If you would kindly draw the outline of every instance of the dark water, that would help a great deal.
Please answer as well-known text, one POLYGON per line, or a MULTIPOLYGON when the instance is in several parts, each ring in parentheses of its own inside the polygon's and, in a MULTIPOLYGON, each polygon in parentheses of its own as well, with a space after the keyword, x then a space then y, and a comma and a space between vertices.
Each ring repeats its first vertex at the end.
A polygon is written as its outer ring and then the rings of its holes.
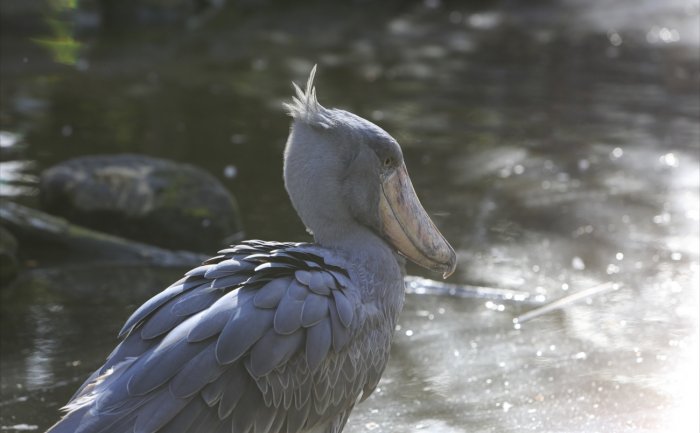
MULTIPOLYGON (((521 290, 551 300, 606 284, 603 290, 514 328, 513 318, 533 308, 520 304, 409 294, 389 367, 377 392, 354 412, 348 432, 697 432, 700 161, 700 8, 697 1, 600 1, 474 2, 432 2, 360 2, 357 8, 320 4, 234 2, 198 13, 155 5, 132 14, 115 12, 100 26, 99 13, 88 6, 76 11, 32 2, 3 3, 0 119, 3 133, 2 194, 35 203, 35 176, 41 169, 74 155, 137 152, 193 163, 215 173, 239 199, 248 237, 283 240, 308 239, 286 198, 281 181, 281 155, 289 123, 280 105, 291 96, 290 81, 303 82, 314 62, 320 64, 317 85, 321 104, 346 108, 381 125, 401 142, 416 190, 439 227, 459 252, 459 268, 449 282, 521 290)), ((46 264, 26 253, 38 268, 3 295, 0 426, 3 430, 44 429, 57 419, 57 410, 114 346, 116 330, 138 304, 179 276, 183 270, 157 270, 100 263, 46 264)), ((436 278, 414 267, 410 273, 436 278)))

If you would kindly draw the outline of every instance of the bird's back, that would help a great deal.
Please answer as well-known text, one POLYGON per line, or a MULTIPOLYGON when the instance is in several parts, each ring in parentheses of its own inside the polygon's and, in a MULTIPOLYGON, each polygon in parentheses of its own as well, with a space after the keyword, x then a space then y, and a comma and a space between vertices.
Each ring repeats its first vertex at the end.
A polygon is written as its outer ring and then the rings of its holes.
POLYGON ((89 378, 66 406, 67 415, 48 432, 53 433, 131 432, 144 433, 245 432, 268 433, 336 433, 341 431, 359 396, 367 397, 374 389, 386 364, 395 318, 397 311, 388 313, 362 295, 370 289, 366 280, 357 276, 357 266, 332 251, 310 244, 249 241, 223 251, 141 306, 128 320, 120 333, 121 343, 109 356, 105 364, 89 378))

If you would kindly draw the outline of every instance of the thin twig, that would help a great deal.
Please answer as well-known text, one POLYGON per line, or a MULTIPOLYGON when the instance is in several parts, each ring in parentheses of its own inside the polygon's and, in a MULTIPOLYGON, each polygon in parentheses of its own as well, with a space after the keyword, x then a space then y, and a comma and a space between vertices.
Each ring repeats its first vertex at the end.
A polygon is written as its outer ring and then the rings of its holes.
POLYGON ((580 291, 556 300, 543 306, 531 310, 513 319, 513 322, 516 328, 520 328, 520 325, 525 322, 555 310, 563 308, 582 299, 590 297, 605 292, 619 289, 620 285, 617 283, 608 282, 586 289, 580 291))
POLYGON ((407 293, 422 295, 428 295, 447 296, 465 298, 474 298, 489 299, 495 301, 515 302, 525 304, 534 305, 538 305, 542 303, 540 298, 524 291, 469 285, 460 285, 445 283, 438 281, 412 276, 406 276, 404 279, 407 293))

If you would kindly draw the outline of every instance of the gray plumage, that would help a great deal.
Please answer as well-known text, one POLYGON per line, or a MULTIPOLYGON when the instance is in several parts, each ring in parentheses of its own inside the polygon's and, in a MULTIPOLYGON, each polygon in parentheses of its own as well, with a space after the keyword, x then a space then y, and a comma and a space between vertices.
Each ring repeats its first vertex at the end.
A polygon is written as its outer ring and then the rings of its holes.
MULTIPOLYGON (((316 426, 343 426, 336 418, 353 405, 368 383, 378 381, 385 366, 393 321, 387 322, 362 304, 362 289, 352 282, 352 269, 356 266, 340 253, 309 244, 286 244, 251 241, 225 251, 148 302, 133 315, 122 332, 123 340, 94 379, 85 383, 68 406, 70 412, 51 432, 201 432, 204 425, 235 432, 304 432, 316 426), (239 275, 248 276, 238 285, 212 289, 217 281, 239 275), (368 324, 384 322, 383 328, 366 329, 368 324)), ((403 288, 394 281, 393 289, 400 294, 403 288)))
MULTIPOLYGON (((405 173, 400 148, 393 138, 374 124, 345 111, 324 109, 316 100, 312 73, 305 93, 298 89, 294 103, 286 106, 295 120, 285 151, 284 181, 295 209, 314 236, 316 244, 249 241, 227 248, 136 309, 119 333, 120 343, 102 366, 80 388, 65 408, 67 415, 48 431, 52 433, 205 433, 214 432, 251 433, 340 433, 356 403, 372 394, 387 363, 391 340, 403 301, 403 261, 395 250, 404 247, 422 263, 420 236, 432 235, 430 227, 407 241, 394 231, 387 241, 380 199, 393 175, 405 173)), ((451 273, 454 268, 454 253, 441 235, 445 246, 431 241, 448 253, 428 265, 451 273)), ((429 220, 415 198, 412 210, 429 220)), ((400 182, 413 193, 410 181, 400 177, 400 182)))

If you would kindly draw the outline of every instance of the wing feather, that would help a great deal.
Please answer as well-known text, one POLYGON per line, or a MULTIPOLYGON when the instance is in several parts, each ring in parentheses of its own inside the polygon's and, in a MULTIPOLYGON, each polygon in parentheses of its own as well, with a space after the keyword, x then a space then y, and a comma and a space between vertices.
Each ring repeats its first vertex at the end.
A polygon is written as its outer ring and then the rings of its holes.
POLYGON ((249 369, 254 377, 259 377, 270 373, 272 370, 288 360, 293 355, 299 351, 305 336, 305 332, 300 329, 289 335, 282 335, 278 333, 272 328, 252 347, 250 354, 250 362, 249 369))
POLYGON ((209 410, 209 408, 202 399, 191 399, 187 405, 163 427, 157 433, 172 433, 193 432, 198 431, 199 426, 195 422, 205 411, 209 410))
POLYGON ((287 290, 287 295, 292 299, 300 301, 304 301, 309 293, 309 289, 308 284, 292 281, 287 290))
POLYGON ((184 367, 177 373, 169 383, 170 392, 174 397, 184 399, 190 397, 202 389, 209 383, 220 377, 224 370, 224 366, 218 363, 216 359, 215 348, 215 344, 212 343, 186 363, 184 367))
POLYGON ((184 296, 173 304, 171 311, 172 315, 182 317, 191 315, 201 311, 209 307, 217 300, 221 297, 221 294, 213 290, 202 289, 192 293, 188 296, 184 296))
POLYGON ((263 336, 268 331, 272 324, 275 314, 275 310, 257 309, 250 301, 240 307, 232 318, 225 325, 218 338, 216 350, 217 359, 222 364, 227 364, 237 360, 247 352, 251 346, 263 336))
POLYGON ((261 308, 276 308, 279 304, 280 301, 285 294, 291 282, 291 278, 277 278, 264 285, 261 289, 259 289, 255 295, 254 302, 256 307, 261 308))
POLYGON ((319 367, 321 363, 326 357, 327 354, 331 347, 332 339, 332 333, 330 321, 329 319, 325 319, 308 329, 305 349, 307 362, 311 372, 315 372, 319 367))
POLYGON ((214 279, 231 275, 240 272, 245 266, 242 262, 236 259, 231 258, 222 260, 215 264, 209 265, 207 270, 202 274, 204 278, 209 279, 214 279))
POLYGON ((301 410, 295 410, 289 411, 287 427, 287 432, 291 433, 295 433, 300 432, 308 418, 309 413, 311 406, 310 404, 307 404, 303 406, 302 405, 301 410))
POLYGON ((242 392, 246 397, 239 400, 235 411, 233 411, 231 420, 232 426, 232 432, 239 432, 243 433, 250 432, 254 426, 255 421, 258 413, 259 408, 264 407, 264 403, 255 383, 249 378, 242 392))
POLYGON ((227 293, 221 297, 215 302, 202 314, 197 322, 188 333, 188 341, 193 342, 201 341, 219 334, 232 316, 234 316, 237 308, 239 308, 252 298, 254 292, 242 290, 237 290, 227 293))
POLYGON ((306 328, 308 328, 316 324, 329 315, 328 314, 329 305, 327 297, 314 293, 310 293, 304 302, 301 319, 301 325, 306 328))
POLYGON ((328 295, 334 287, 328 285, 328 281, 325 277, 326 273, 322 271, 320 272, 313 272, 310 279, 309 284, 309 289, 313 292, 320 295, 328 295))
POLYGON ((302 327, 302 312, 304 304, 304 300, 298 300, 293 298, 288 294, 283 297, 276 310, 274 318, 274 329, 277 334, 282 335, 290 335, 302 327))
POLYGON ((138 415, 133 430, 134 433, 155 433, 164 426, 186 407, 189 401, 185 399, 172 398, 168 393, 167 388, 159 391, 155 398, 151 399, 142 409, 138 415))
POLYGON ((335 302, 331 301, 329 310, 333 349, 337 352, 341 352, 350 340, 351 336, 349 329, 344 326, 341 321, 339 315, 335 302))
POLYGON ((76 432, 75 425, 90 426, 106 432, 127 430, 142 433, 182 433, 208 431, 216 432, 297 433, 329 421, 326 410, 339 411, 352 405, 366 383, 355 383, 364 376, 357 372, 364 366, 348 354, 349 347, 363 324, 362 303, 343 261, 328 250, 312 245, 251 241, 224 250, 145 303, 129 318, 120 332, 121 343, 110 355, 104 366, 91 377, 72 400, 64 430, 59 422, 50 433, 76 432))
POLYGON ((166 336, 161 343, 147 352, 133 364, 127 374, 131 375, 128 384, 128 390, 131 395, 138 396, 147 394, 162 385, 184 367, 185 363, 194 357, 210 344, 207 340, 193 343, 187 342, 186 335, 188 329, 184 326, 179 326, 166 336))
POLYGON ((220 419, 226 419, 232 414, 236 406, 242 397, 247 388, 247 386, 251 381, 250 377, 246 374, 244 367, 240 363, 236 363, 233 367, 230 368, 226 383, 218 407, 218 415, 220 419))
POLYGON ((170 300, 184 292, 186 292, 202 284, 200 280, 186 277, 175 283, 152 298, 139 307, 126 322, 119 333, 118 338, 122 338, 145 319, 161 306, 170 300))
POLYGON ((339 319, 342 324, 345 328, 349 327, 353 317, 354 312, 354 307, 345 295, 343 294, 341 290, 335 290, 332 292, 339 319))

